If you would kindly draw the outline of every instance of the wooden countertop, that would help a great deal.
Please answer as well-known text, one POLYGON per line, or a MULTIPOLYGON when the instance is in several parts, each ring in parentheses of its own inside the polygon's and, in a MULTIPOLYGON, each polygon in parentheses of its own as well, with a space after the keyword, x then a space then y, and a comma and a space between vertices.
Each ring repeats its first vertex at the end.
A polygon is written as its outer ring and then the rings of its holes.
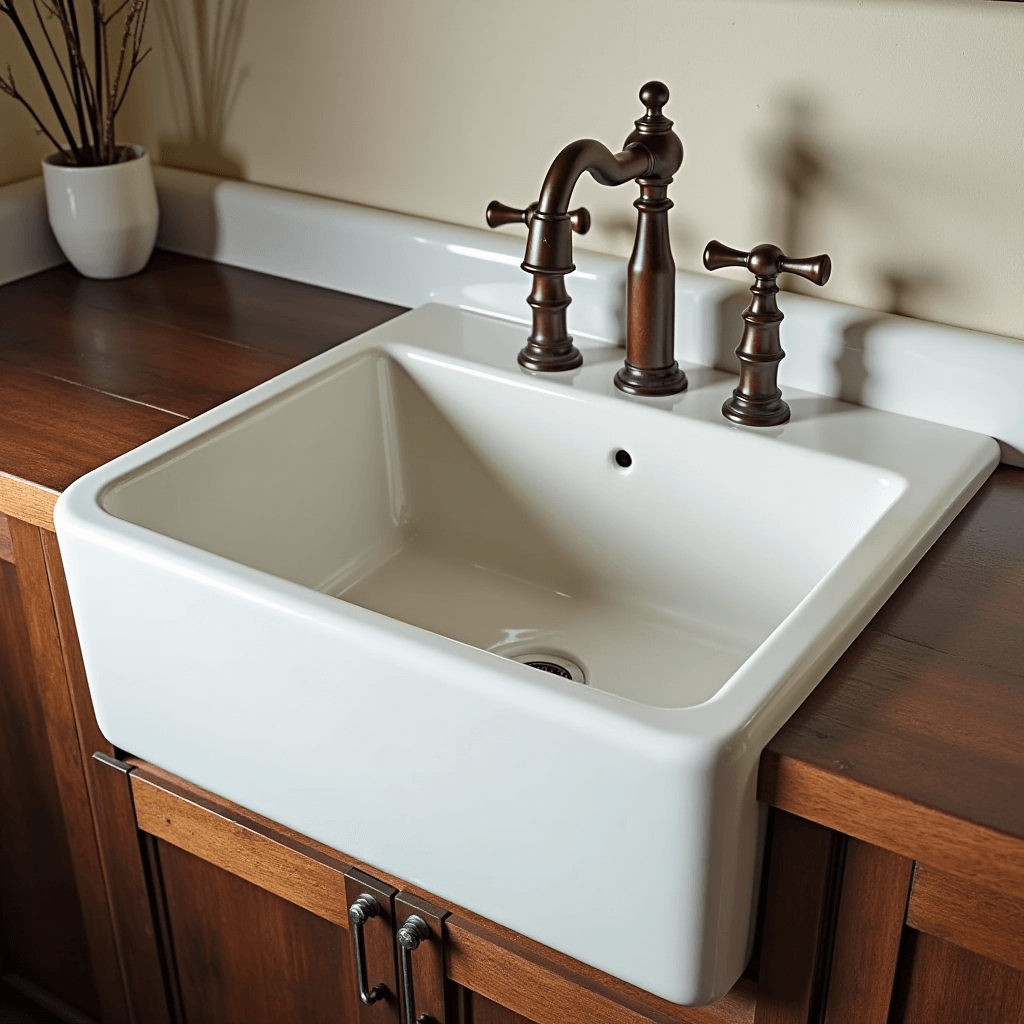
POLYGON ((762 758, 758 794, 763 801, 980 884, 1024 898, 1024 470, 1001 465, 767 748, 762 758))
MULTIPOLYGON (((764 752, 758 794, 765 802, 985 885, 1024 897, 1024 470, 1001 466, 764 752)), ((52 507, 61 490, 83 473, 287 368, 402 312, 400 307, 159 251, 145 272, 118 282, 85 281, 66 265, 0 288, 0 511, 52 530, 52 507)))
POLYGON ((52 510, 58 494, 78 477, 147 440, 306 359, 405 311, 400 307, 157 250, 146 271, 121 281, 84 280, 68 264, 0 287, 0 481, 0 510, 52 531, 52 510))

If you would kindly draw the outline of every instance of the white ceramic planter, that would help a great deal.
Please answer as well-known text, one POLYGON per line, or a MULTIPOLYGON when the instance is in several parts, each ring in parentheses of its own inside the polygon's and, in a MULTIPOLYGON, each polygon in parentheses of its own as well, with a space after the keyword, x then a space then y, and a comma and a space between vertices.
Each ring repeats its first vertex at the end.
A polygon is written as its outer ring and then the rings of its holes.
POLYGON ((123 277, 138 272, 146 265, 156 241, 159 213, 149 154, 141 147, 130 146, 131 158, 123 163, 93 167, 64 166, 55 153, 42 162, 50 226, 63 252, 78 271, 86 277, 105 279, 123 277))

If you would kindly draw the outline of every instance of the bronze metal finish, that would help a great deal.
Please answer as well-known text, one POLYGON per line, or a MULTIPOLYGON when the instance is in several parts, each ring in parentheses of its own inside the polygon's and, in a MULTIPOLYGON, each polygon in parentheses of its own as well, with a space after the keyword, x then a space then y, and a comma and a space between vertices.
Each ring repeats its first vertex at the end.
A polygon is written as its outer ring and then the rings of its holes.
POLYGON ((819 286, 827 283, 831 272, 831 260, 827 254, 795 260, 786 257, 778 247, 770 244, 758 245, 749 252, 732 249, 713 239, 706 247, 703 258, 704 266, 711 271, 734 266, 745 267, 755 275, 755 283, 750 289, 753 299, 742 315, 745 325, 736 353, 740 361, 739 385, 722 407, 723 416, 735 422, 751 426, 780 425, 790 419, 790 410, 777 385, 778 366, 785 354, 780 342, 779 326, 784 317, 778 308, 776 278, 782 272, 796 274, 819 286))
MULTIPOLYGON (((486 210, 486 221, 489 227, 496 228, 507 224, 520 223, 529 226, 538 207, 538 202, 533 202, 524 209, 510 207, 497 201, 491 201, 486 210)), ((585 234, 589 231, 591 224, 591 216, 587 208, 581 207, 568 213, 572 230, 578 234, 585 234)))
MULTIPOLYGON (((582 358, 566 329, 566 310, 571 300, 564 286, 564 275, 573 272, 571 231, 573 226, 568 208, 575 183, 587 171, 602 185, 615 186, 635 178, 641 190, 636 241, 627 272, 627 365, 616 375, 616 385, 628 393, 644 395, 672 394, 686 389, 686 379, 673 357, 675 265, 670 251, 666 215, 672 204, 665 193, 683 159, 683 146, 661 109, 669 99, 668 87, 659 82, 648 82, 639 93, 647 111, 624 142, 623 150, 615 155, 601 143, 591 139, 578 140, 562 149, 548 170, 536 209, 524 211, 522 219, 530 224, 523 269, 534 276, 533 288, 527 300, 533 312, 533 330, 517 359, 524 368, 537 371, 566 371, 581 366, 582 358)), ((507 223, 501 210, 492 214, 493 203, 487 216, 507 223)))

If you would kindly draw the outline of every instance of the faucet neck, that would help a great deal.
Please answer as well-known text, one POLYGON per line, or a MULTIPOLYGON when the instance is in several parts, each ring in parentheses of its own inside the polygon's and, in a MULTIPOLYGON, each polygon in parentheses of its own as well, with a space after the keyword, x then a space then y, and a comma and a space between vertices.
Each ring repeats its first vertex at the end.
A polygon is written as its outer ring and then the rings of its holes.
POLYGON ((592 139, 583 139, 569 144, 556 156, 545 178, 539 198, 538 213, 562 216, 567 213, 574 187, 583 173, 589 172, 600 184, 614 186, 648 174, 652 169, 653 161, 650 154, 640 146, 625 147, 621 153, 613 154, 604 144, 592 139))

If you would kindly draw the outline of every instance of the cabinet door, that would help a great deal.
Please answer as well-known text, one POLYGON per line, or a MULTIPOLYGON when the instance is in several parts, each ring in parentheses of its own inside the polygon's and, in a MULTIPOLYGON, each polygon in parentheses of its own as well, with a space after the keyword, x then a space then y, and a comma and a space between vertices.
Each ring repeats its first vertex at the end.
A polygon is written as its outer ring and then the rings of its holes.
POLYGON ((937 869, 916 864, 908 906, 899 975, 894 995, 892 1024, 972 1024, 981 1020, 991 1024, 1024 1024, 1024 899, 1021 894, 995 890, 937 869))
POLYGON ((894 996, 891 1024, 1024 1024, 1024 973, 1008 966, 928 934, 908 929, 903 945, 900 976, 894 996))
POLYGON ((291 1024, 359 1024, 359 1005, 349 944, 345 878, 349 865, 282 830, 271 830, 241 813, 226 815, 193 791, 142 771, 131 778, 137 826, 151 838, 147 842, 148 871, 168 969, 175 1018, 186 1024, 287 1022, 291 1024))
POLYGON ((358 1020, 346 930, 340 924, 159 839, 154 845, 163 885, 169 943, 180 992, 181 1019, 188 1024, 224 1024, 228 1022, 292 1022, 296 1024, 354 1024, 358 1020))
MULTIPOLYGON (((90 723, 76 720, 71 672, 78 652, 72 624, 61 621, 66 598, 55 537, 32 525, 0 515, 0 970, 8 983, 27 997, 68 1016, 116 1024, 128 1024, 129 1017, 92 812, 92 798, 82 753, 82 732, 90 723)), ((103 745, 97 729, 95 744, 103 745)))
POLYGON ((1016 893, 993 890, 852 838, 848 843, 824 1024, 976 1024, 1024 1024, 1024 900, 1016 893))

